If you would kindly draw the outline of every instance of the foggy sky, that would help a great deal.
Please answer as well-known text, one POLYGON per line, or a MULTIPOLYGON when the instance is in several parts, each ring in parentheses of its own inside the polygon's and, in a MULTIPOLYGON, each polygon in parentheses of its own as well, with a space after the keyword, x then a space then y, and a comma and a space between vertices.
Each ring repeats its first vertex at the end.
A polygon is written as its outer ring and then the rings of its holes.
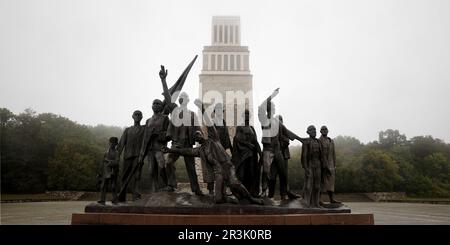
POLYGON ((275 100, 277 112, 283 115, 285 124, 293 131, 305 137, 307 125, 328 125, 330 136, 351 135, 365 142, 376 140, 380 131, 390 128, 399 130, 407 136, 428 135, 450 141, 450 0, 415 1, 360 1, 281 1, 210 1, 80 1, 54 0, 50 1, 0 0, 0 105, 18 113, 30 106, 39 113, 50 112, 62 115, 80 123, 92 125, 101 124, 123 126, 132 125, 131 113, 136 109, 142 110, 145 118, 151 117, 151 103, 154 98, 163 98, 158 73, 161 63, 169 70, 169 85, 175 81, 194 55, 200 55, 186 82, 184 89, 193 99, 198 96, 198 83, 202 60, 201 53, 203 46, 211 44, 211 23, 213 15, 239 15, 241 19, 241 43, 250 48, 250 70, 253 75, 254 103, 258 104, 279 86, 281 92, 275 100))

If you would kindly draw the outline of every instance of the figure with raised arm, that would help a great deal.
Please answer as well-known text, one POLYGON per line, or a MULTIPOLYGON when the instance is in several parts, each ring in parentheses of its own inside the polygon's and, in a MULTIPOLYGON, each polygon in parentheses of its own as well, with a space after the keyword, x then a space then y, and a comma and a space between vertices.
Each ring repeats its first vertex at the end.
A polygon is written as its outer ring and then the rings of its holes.
MULTIPOLYGON (((202 161, 204 161, 206 165, 210 165, 214 169, 215 179, 214 199, 216 203, 221 203, 228 202, 227 196, 225 191, 227 186, 229 187, 232 193, 238 200, 258 204, 263 204, 261 199, 253 198, 246 188, 244 187, 236 177, 234 166, 229 155, 220 142, 217 130, 208 115, 202 115, 207 124, 208 136, 205 140, 201 131, 197 131, 195 134, 195 139, 200 145, 200 147, 194 148, 171 149, 163 148, 166 152, 179 154, 185 156, 193 156, 200 157, 202 161)), ((195 103, 199 108, 204 109, 203 103, 199 100, 196 100, 195 103)))
POLYGON ((146 121, 143 140, 138 160, 139 164, 143 164, 144 159, 148 154, 149 164, 149 171, 152 182, 152 189, 156 191, 171 191, 168 185, 166 170, 166 164, 163 152, 161 151, 162 147, 167 145, 167 130, 169 123, 169 119, 168 115, 173 107, 173 103, 171 103, 171 97, 168 91, 166 82, 167 72, 164 68, 162 65, 159 74, 163 87, 165 100, 163 101, 155 99, 152 104, 153 116, 146 121))
POLYGON ((294 198, 294 196, 288 194, 287 172, 284 165, 284 158, 282 154, 280 143, 280 136, 281 132, 285 132, 285 136, 291 140, 297 140, 302 141, 304 140, 286 128, 275 116, 275 106, 272 100, 279 92, 279 87, 258 107, 258 116, 262 129, 263 159, 262 184, 262 195, 267 196, 268 183, 270 182, 271 178, 270 170, 272 164, 276 164, 277 168, 279 168, 280 180, 280 195, 282 200, 288 199, 289 197, 294 198))
MULTIPOLYGON (((282 160, 281 165, 278 161, 274 161, 271 165, 270 169, 269 192, 268 198, 273 198, 274 196, 277 177, 279 177, 280 185, 280 193, 286 191, 287 197, 290 199, 295 199, 300 197, 289 190, 288 171, 288 162, 290 158, 290 151, 289 149, 290 141, 297 138, 300 142, 304 142, 305 138, 301 138, 290 131, 286 128, 283 122, 283 118, 280 114, 275 118, 277 118, 280 124, 279 143, 283 161, 282 160)), ((281 198, 286 200, 286 195, 281 198)))

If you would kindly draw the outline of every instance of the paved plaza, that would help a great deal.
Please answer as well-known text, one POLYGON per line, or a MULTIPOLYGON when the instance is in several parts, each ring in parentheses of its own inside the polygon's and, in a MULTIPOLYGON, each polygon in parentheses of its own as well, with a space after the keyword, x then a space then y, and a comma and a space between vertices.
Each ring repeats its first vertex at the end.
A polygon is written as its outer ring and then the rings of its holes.
MULTIPOLYGON (((374 213, 375 224, 380 225, 398 225, 402 224, 411 225, 436 225, 443 224, 450 225, 450 205, 429 204, 409 203, 392 203, 370 202, 350 202, 346 204, 351 207, 353 213, 374 213)), ((83 212, 84 208, 91 201, 63 201, 59 202, 36 202, 14 203, 1 203, 1 224, 35 224, 37 225, 70 224, 71 220, 71 214, 77 212, 83 212)))

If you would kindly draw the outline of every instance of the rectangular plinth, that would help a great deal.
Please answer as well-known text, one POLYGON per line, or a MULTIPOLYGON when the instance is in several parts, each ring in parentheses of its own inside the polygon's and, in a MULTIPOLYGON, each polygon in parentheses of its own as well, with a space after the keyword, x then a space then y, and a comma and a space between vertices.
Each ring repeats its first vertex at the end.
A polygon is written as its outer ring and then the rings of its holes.
POLYGON ((373 214, 350 214, 346 213, 338 214, 298 214, 276 215, 190 215, 168 214, 141 214, 119 213, 74 213, 72 216, 72 225, 79 225, 85 224, 100 225, 102 224, 107 225, 373 225, 374 221, 373 214))

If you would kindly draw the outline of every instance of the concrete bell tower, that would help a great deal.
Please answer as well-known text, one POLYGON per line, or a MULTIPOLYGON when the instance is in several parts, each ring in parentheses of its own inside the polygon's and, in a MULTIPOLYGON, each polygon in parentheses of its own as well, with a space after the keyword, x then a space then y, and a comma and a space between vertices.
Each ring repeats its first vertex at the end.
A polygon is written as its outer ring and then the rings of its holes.
POLYGON ((252 121, 253 113, 253 104, 252 77, 249 67, 249 51, 247 46, 241 46, 241 28, 239 16, 214 16, 212 19, 211 34, 211 45, 203 48, 203 57, 202 70, 199 79, 200 84, 199 89, 200 96, 205 102, 209 102, 207 98, 215 94, 220 94, 224 105, 225 113, 225 118, 227 122, 227 126, 230 126, 230 135, 234 136, 235 127, 242 117, 243 110, 246 108, 250 110, 252 121))

